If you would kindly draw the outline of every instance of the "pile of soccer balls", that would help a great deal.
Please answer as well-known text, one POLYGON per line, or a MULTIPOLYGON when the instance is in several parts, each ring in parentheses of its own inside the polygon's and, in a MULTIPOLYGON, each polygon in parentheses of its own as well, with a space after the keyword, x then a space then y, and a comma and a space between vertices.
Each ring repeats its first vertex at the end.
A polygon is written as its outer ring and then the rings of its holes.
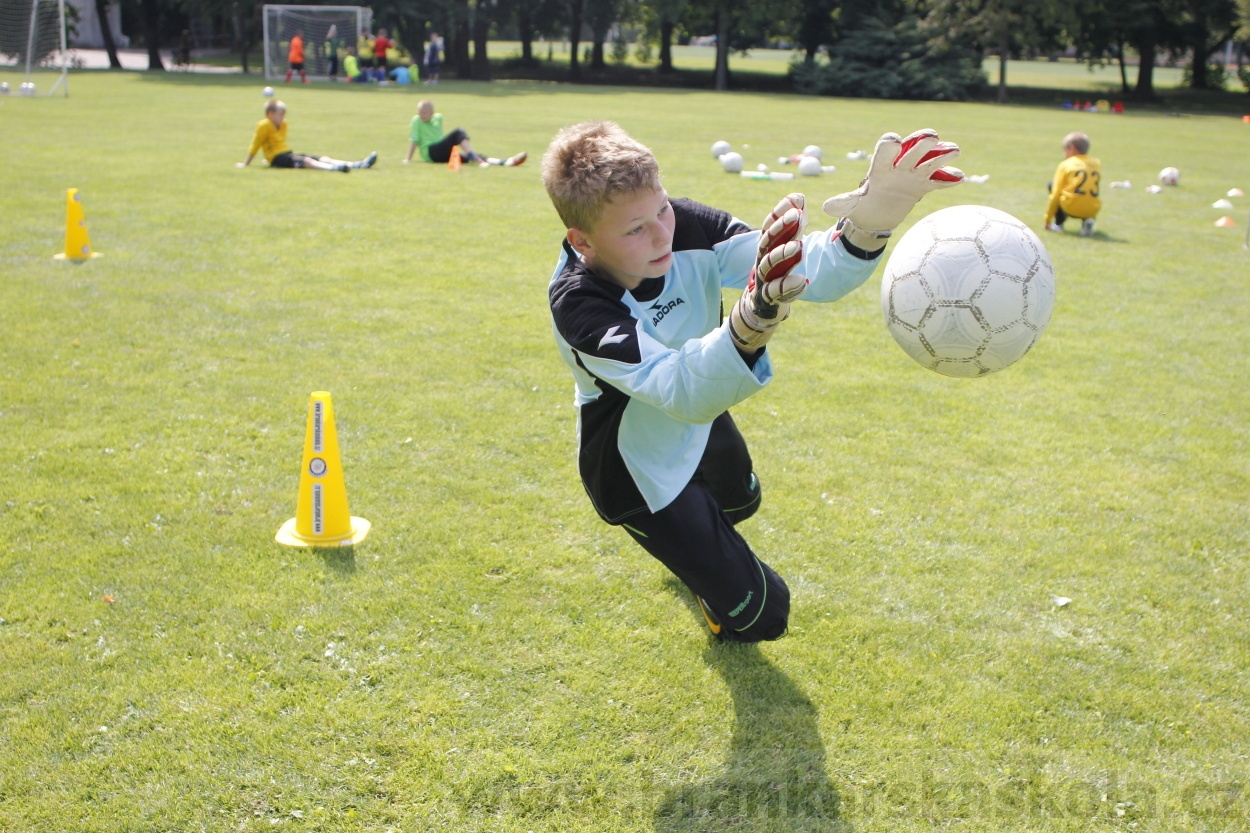
MULTIPOLYGON (((796 164, 799 174, 806 176, 819 176, 823 173, 834 171, 833 166, 822 166, 822 148, 809 144, 801 153, 779 158, 778 162, 783 165, 796 164)), ((729 173, 741 173, 744 169, 745 163, 741 154, 733 150, 728 141, 716 141, 711 148, 712 154, 721 164, 723 170, 729 173)), ((767 165, 762 164, 756 169, 761 172, 768 172, 767 165)))

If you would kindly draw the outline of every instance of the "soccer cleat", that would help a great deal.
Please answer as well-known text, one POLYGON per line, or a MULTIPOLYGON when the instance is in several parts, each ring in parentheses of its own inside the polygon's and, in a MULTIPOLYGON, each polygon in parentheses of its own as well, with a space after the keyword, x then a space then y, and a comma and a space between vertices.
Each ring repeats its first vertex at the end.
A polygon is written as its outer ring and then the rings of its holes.
POLYGON ((378 156, 377 152, 373 151, 360 163, 360 167, 367 169, 373 167, 377 160, 378 156))
POLYGON ((345 163, 335 166, 334 170, 339 172, 350 173, 352 165, 345 163))
POLYGON ((1052 223, 1046 224, 1046 230, 1053 232, 1063 232, 1063 226, 1057 223, 1052 223))
POLYGON ((1082 220, 1079 234, 1083 237, 1090 237, 1094 232, 1095 219, 1091 218, 1082 220))
POLYGON ((712 634, 718 638, 722 637, 723 627, 702 598, 696 595, 695 598, 698 605, 712 634))
POLYGON ((527 160, 527 152, 522 152, 505 160, 504 165, 509 167, 521 165, 527 160))

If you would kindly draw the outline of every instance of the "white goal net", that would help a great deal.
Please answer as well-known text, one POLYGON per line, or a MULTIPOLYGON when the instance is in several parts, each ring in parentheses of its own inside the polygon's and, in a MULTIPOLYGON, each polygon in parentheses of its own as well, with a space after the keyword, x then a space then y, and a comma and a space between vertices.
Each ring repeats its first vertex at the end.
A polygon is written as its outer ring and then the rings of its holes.
POLYGON ((349 45, 354 47, 361 32, 372 28, 372 10, 364 6, 264 5, 263 11, 264 72, 266 79, 284 78, 289 68, 289 50, 292 37, 300 33, 303 42, 304 70, 310 79, 322 80, 328 77, 327 37, 331 26, 335 26, 340 46, 337 75, 343 77, 342 60, 344 56, 342 49, 349 45))
POLYGON ((68 96, 67 70, 69 61, 67 49, 64 0, 0 0, 0 83, 7 84, 12 95, 52 95, 58 91, 68 96))

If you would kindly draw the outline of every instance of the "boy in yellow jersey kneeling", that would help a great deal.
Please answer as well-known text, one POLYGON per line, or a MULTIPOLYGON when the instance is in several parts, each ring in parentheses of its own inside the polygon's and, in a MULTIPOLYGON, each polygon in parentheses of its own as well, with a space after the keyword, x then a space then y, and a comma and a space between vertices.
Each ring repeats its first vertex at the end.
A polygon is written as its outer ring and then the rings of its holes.
POLYGON ((1093 235, 1095 220, 1101 208, 1100 191, 1101 166, 1099 160, 1089 156, 1090 138, 1082 132, 1072 132, 1065 137, 1062 145, 1065 157, 1057 168, 1053 179, 1048 188, 1050 195, 1044 219, 1044 227, 1049 231, 1062 233, 1064 223, 1069 216, 1081 220, 1080 236, 1093 235))

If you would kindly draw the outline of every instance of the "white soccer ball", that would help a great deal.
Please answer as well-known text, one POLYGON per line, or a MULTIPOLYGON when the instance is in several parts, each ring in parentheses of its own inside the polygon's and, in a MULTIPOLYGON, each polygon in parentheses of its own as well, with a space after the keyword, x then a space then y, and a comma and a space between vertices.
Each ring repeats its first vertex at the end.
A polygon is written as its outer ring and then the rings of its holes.
POLYGON ((1166 167, 1160 171, 1158 178, 1161 184, 1171 186, 1179 186, 1180 174, 1178 169, 1174 167, 1166 167))
POLYGON ((10 91, 10 87, 8 82, 0 82, 0 95, 8 95, 10 91))
POLYGON ((34 96, 36 92, 36 85, 32 82, 23 82, 19 88, 19 95, 24 96, 34 96))
POLYGON ((744 167, 744 161, 742 155, 736 152, 728 152, 720 156, 719 159, 723 169, 727 172, 732 173, 738 173, 742 171, 744 167))
POLYGON ((1021 359, 1034 345, 1048 324, 1055 300, 1055 276, 1046 250, 1038 236, 1017 218, 991 207, 969 205, 944 208, 922 219, 904 235, 887 261, 881 289, 882 306, 889 331, 906 353, 923 366, 946 376, 979 377, 1002 369, 1021 359))
POLYGON ((819 176, 822 172, 821 160, 814 156, 806 155, 801 157, 798 163, 798 171, 801 175, 808 176, 819 176))
POLYGON ((266 97, 273 97, 275 93, 274 87, 269 86, 263 87, 262 94, 266 97))
POLYGON ((804 148, 802 152, 802 156, 816 158, 818 161, 822 159, 822 151, 820 147, 813 145, 809 145, 804 148))
POLYGON ((711 150, 713 157, 718 159, 732 150, 732 147, 728 141, 717 141, 712 145, 711 150))

